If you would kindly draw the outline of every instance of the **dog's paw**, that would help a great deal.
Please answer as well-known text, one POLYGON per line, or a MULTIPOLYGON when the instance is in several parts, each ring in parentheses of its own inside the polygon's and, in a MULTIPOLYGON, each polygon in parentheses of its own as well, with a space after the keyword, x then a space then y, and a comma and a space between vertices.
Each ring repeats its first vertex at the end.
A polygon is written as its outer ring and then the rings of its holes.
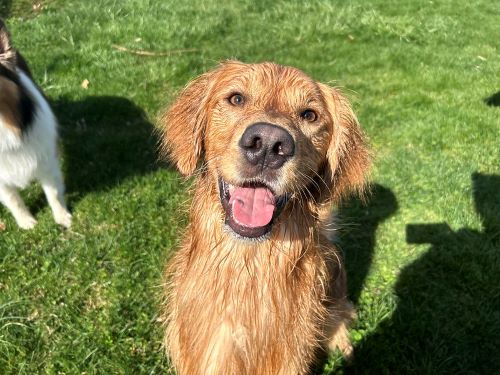
POLYGON ((19 227, 26 230, 33 229, 37 223, 36 219, 33 216, 29 215, 24 215, 16 218, 16 221, 19 227))
POLYGON ((336 328, 330 338, 328 344, 328 349, 332 352, 339 350, 346 361, 348 362, 352 361, 354 355, 354 351, 350 339, 349 333, 347 328, 349 323, 355 316, 355 311, 349 302, 344 305, 344 320, 338 322, 336 328))
POLYGON ((347 362, 353 362, 354 356, 354 351, 353 347, 350 343, 347 343, 338 348, 341 350, 342 355, 347 362))
POLYGON ((72 216, 69 212, 65 210, 61 210, 61 211, 54 214, 54 219, 56 223, 66 228, 70 228, 71 226, 72 220, 72 216))

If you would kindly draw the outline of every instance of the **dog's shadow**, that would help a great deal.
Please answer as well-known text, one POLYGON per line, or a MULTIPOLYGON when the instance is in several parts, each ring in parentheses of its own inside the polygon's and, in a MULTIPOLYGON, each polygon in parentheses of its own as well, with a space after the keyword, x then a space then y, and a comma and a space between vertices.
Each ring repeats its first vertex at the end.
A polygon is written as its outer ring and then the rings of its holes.
POLYGON ((484 99, 485 104, 489 106, 495 107, 499 107, 500 105, 500 91, 499 91, 489 97, 484 99))
POLYGON ((70 198, 70 204, 90 192, 107 190, 119 184, 128 177, 147 174, 158 168, 156 155, 157 143, 156 133, 153 126, 148 120, 144 111, 126 98, 111 96, 90 96, 80 101, 73 101, 62 98, 51 103, 60 125, 60 136, 63 150, 65 182, 67 192, 70 198))
MULTIPOLYGON (((356 304, 358 300, 372 262, 375 245, 377 228, 384 221, 396 213, 398 205, 395 195, 387 188, 378 184, 371 185, 370 193, 362 200, 354 196, 340 204, 336 213, 337 217, 335 231, 337 235, 334 242, 342 251, 347 272, 348 292, 349 299, 356 304)), ((328 371, 324 367, 328 359, 328 353, 320 353, 317 362, 311 369, 312 374, 322 374, 328 371)))
POLYGON ((12 0, 0 0, 0 18, 6 19, 4 18, 6 18, 10 15, 12 3, 12 0))
POLYGON ((347 373, 401 374, 485 374, 494 373, 500 369, 500 357, 497 352, 500 347, 500 176, 475 173, 472 177, 474 199, 476 210, 482 221, 482 230, 464 228, 454 231, 446 223, 406 225, 407 243, 430 244, 430 249, 420 258, 402 270, 395 287, 398 304, 392 316, 379 324, 374 333, 365 338, 355 350, 354 361, 351 366, 346 368, 347 373))
POLYGON ((398 204, 395 196, 390 189, 378 184, 374 184, 370 190, 370 194, 362 201, 356 198, 348 200, 339 207, 338 214, 340 223, 339 244, 343 252, 347 271, 348 283, 348 296, 355 304, 358 300, 366 277, 369 271, 372 261, 376 238, 376 232, 379 225, 397 212, 398 204))

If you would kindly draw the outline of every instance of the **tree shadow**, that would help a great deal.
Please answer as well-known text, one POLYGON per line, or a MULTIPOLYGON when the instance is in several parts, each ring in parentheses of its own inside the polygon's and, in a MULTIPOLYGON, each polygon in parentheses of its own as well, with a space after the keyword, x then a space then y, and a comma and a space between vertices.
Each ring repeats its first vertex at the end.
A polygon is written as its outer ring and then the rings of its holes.
POLYGON ((79 101, 73 101, 63 98, 53 102, 52 106, 60 124, 60 135, 64 151, 64 173, 67 192, 71 200, 78 199, 89 192, 106 190, 115 186, 128 177, 147 174, 158 168, 156 155, 157 143, 154 127, 148 120, 143 110, 126 98, 110 96, 91 96, 79 101))
POLYGON ((375 332, 366 338, 355 350, 355 359, 352 365, 346 369, 348 373, 371 374, 490 374, 500 369, 500 357, 497 352, 500 347, 500 176, 475 173, 472 178, 475 207, 483 223, 483 231, 466 228, 453 231, 446 223, 407 225, 407 243, 431 244, 429 251, 413 263, 403 269, 394 289, 399 299, 397 308, 391 317, 381 323, 375 332))
POLYGON ((500 91, 496 93, 485 99, 484 100, 485 104, 489 106, 493 106, 496 107, 500 106, 500 91))
POLYGON ((393 215, 398 210, 398 204, 395 196, 390 189, 376 183, 372 188, 367 200, 363 202, 359 199, 352 199, 342 204, 339 208, 338 214, 341 222, 339 244, 343 251, 347 272, 349 298, 355 303, 357 302, 365 280, 371 265, 374 251, 376 230, 381 223, 393 215))

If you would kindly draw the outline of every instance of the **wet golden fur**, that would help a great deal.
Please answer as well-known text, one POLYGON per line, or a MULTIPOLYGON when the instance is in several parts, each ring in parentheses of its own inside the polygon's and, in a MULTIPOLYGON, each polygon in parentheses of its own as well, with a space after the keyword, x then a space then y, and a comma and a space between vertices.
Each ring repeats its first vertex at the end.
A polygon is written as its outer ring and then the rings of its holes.
POLYGON ((361 130, 348 102, 339 91, 313 80, 297 69, 271 63, 251 64, 230 61, 199 77, 189 84, 161 119, 164 130, 163 149, 183 175, 196 175, 190 219, 182 244, 166 269, 165 344, 170 357, 179 374, 246 374, 250 375, 283 374, 308 374, 321 351, 339 348, 347 356, 352 350, 347 333, 347 326, 354 313, 346 295, 345 273, 339 252, 324 235, 331 207, 349 192, 362 193, 365 176, 369 166, 369 156, 361 130), (271 184, 276 194, 288 194, 290 200, 274 225, 269 239, 256 241, 238 239, 224 228, 224 212, 220 202, 217 183, 219 176, 237 186, 247 179, 244 162, 237 144, 246 127, 258 121, 266 121, 283 127, 292 135, 296 144, 295 156, 276 171, 271 184), (234 92, 242 93, 246 97, 244 106, 234 107, 227 100, 234 92), (314 123, 305 122, 299 115, 306 109, 313 109, 319 116, 314 123))

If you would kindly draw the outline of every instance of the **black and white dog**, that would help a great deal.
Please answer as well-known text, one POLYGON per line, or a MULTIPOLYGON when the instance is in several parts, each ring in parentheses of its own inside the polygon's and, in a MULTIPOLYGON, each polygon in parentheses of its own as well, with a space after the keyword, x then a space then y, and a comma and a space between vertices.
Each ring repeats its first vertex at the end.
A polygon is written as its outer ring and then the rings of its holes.
POLYGON ((57 156, 57 121, 45 97, 33 80, 26 63, 22 57, 12 46, 10 35, 4 24, 0 19, 0 200, 11 212, 21 228, 28 229, 35 227, 36 221, 23 202, 18 192, 18 188, 24 188, 31 180, 38 180, 41 184, 53 213, 54 218, 57 223, 65 227, 71 227, 71 215, 68 211, 64 199, 64 188, 61 170, 57 156))

